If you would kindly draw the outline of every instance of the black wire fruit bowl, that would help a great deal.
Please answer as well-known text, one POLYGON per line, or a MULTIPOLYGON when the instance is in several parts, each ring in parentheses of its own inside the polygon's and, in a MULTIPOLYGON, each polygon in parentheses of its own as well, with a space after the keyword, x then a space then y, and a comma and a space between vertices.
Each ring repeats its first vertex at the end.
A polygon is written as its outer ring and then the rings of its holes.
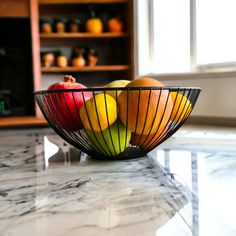
POLYGON ((46 90, 35 92, 34 96, 45 118, 56 133, 69 143, 95 159, 104 159, 109 160, 135 158, 144 156, 175 133, 183 124, 187 119, 192 111, 200 93, 201 89, 194 87, 175 87, 161 86, 159 87, 133 87, 105 88, 89 88, 58 90, 46 90))

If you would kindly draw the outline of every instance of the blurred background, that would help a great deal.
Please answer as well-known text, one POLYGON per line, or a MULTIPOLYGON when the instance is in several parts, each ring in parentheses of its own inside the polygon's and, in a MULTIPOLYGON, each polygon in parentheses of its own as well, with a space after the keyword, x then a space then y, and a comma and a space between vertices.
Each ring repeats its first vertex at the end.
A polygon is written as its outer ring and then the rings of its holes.
POLYGON ((114 80, 123 79, 133 80, 141 76, 154 77, 167 85, 180 86, 194 86, 202 88, 202 92, 188 123, 226 125, 236 125, 235 91, 236 63, 236 33, 235 27, 236 17, 234 13, 236 9, 236 4, 234 0, 180 0, 176 1, 170 0, 93 0, 89 1, 75 0, 10 0, 6 1, 0 0, 0 70, 0 127, 5 127, 23 125, 42 125, 46 124, 33 98, 33 92, 43 89, 47 89, 50 84, 61 81, 64 74, 70 74, 76 77, 77 81, 88 86, 101 86, 114 80))

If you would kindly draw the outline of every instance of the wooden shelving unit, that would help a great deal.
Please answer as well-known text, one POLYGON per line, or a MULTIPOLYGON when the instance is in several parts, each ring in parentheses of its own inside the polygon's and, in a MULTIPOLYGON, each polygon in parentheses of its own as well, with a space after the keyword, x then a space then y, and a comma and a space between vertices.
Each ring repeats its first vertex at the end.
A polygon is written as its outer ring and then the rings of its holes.
POLYGON ((100 38, 125 38, 129 35, 126 33, 112 33, 106 32, 99 34, 94 34, 88 33, 82 32, 84 33, 46 33, 40 33, 40 38, 43 39, 55 39, 78 38, 89 38, 93 39, 100 38))
MULTIPOLYGON (((82 17, 82 21, 84 25, 86 20, 85 15, 89 16, 89 6, 92 4, 95 11, 103 16, 107 17, 106 22, 104 20, 104 27, 105 31, 103 33, 95 34, 88 33, 83 31, 76 33, 64 32, 66 33, 40 33, 39 36, 42 48, 46 48, 46 52, 51 47, 55 50, 63 50, 63 46, 68 48, 71 44, 71 47, 82 47, 85 45, 89 48, 95 48, 98 52, 98 64, 93 67, 86 66, 81 68, 71 66, 70 56, 67 68, 54 66, 50 67, 41 67, 41 72, 44 79, 47 73, 49 75, 53 73, 61 74, 66 73, 78 73, 83 72, 83 75, 78 74, 79 78, 84 77, 86 81, 86 72, 103 72, 103 79, 108 80, 114 80, 119 78, 126 79, 133 79, 134 70, 133 67, 133 35, 132 31, 133 27, 133 17, 132 13, 133 5, 133 0, 39 0, 39 18, 48 18, 52 13, 53 17, 51 19, 62 16, 66 16, 66 18, 70 18, 70 13, 72 18, 75 14, 82 17), (112 14, 112 11, 117 13, 117 8, 124 21, 125 28, 125 32, 115 33, 107 32, 107 28, 105 26, 109 18, 112 14), (116 75, 112 72, 120 72, 116 75)), ((99 79, 95 78, 94 83, 99 81, 99 79)), ((95 74, 94 76, 99 76, 99 74, 95 74)), ((90 82, 91 79, 88 75, 90 82)))
POLYGON ((48 5, 54 4, 58 5, 59 4, 64 4, 62 5, 69 4, 109 4, 110 3, 115 4, 122 3, 126 3, 129 1, 127 0, 39 0, 39 4, 50 4, 48 5))
POLYGON ((89 67, 91 66, 79 67, 41 67, 42 73, 55 73, 72 72, 85 72, 102 71, 122 71, 130 69, 128 65, 110 65, 112 66, 106 65, 99 65, 101 66, 89 67))

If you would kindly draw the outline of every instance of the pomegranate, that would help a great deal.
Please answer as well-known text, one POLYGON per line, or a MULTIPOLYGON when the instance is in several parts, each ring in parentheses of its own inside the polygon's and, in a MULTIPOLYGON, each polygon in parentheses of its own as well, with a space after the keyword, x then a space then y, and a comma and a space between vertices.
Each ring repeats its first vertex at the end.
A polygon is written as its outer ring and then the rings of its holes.
MULTIPOLYGON (((48 113, 50 114, 50 118, 53 122, 67 131, 74 131, 82 128, 82 123, 79 116, 79 111, 84 102, 93 96, 91 92, 82 92, 66 91, 64 92, 53 92, 48 94, 46 100, 46 104, 47 104, 46 108, 48 113)), ((55 90, 59 90, 76 89, 85 88, 87 87, 75 81, 77 80, 73 77, 65 74, 63 82, 59 82, 49 86, 48 90, 52 91, 55 90)))

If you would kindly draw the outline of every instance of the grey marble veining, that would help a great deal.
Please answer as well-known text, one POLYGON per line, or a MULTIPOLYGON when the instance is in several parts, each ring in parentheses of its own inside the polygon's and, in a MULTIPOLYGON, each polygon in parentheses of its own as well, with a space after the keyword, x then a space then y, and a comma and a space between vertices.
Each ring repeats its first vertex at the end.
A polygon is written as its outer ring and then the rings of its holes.
POLYGON ((234 215, 236 208, 234 201, 236 197, 236 129, 228 129, 186 126, 182 128, 171 138, 150 153, 148 157, 130 160, 105 162, 93 160, 69 145, 59 137, 49 128, 45 129, 19 130, 0 130, 0 236, 16 235, 81 235, 86 236, 105 235, 143 235, 148 236, 191 235, 195 236, 222 235, 236 235, 236 221, 234 215))

